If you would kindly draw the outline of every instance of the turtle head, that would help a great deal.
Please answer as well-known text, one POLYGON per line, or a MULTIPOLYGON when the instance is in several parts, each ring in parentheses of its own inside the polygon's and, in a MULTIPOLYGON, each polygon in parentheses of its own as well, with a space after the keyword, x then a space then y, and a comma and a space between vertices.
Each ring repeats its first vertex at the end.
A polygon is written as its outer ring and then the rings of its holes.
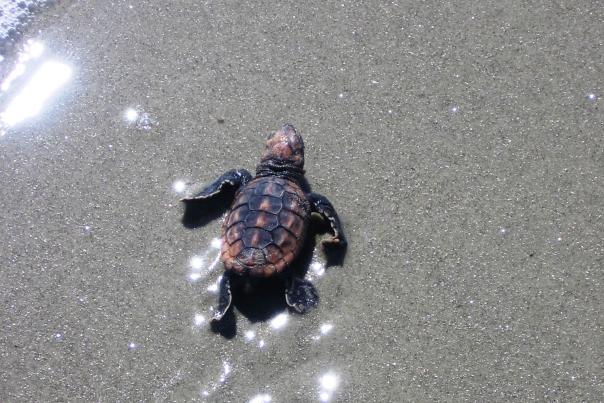
POLYGON ((271 161, 286 165, 292 165, 298 168, 302 169, 304 165, 304 144, 301 136, 291 124, 286 124, 279 130, 268 135, 266 143, 266 147, 261 159, 262 162, 271 161))

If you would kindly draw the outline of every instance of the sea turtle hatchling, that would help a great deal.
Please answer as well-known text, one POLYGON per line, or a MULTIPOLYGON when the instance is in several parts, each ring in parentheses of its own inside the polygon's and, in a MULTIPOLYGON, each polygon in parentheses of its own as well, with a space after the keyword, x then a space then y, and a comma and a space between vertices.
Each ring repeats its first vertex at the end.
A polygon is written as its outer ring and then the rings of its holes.
POLYGON ((203 200, 216 196, 230 187, 235 189, 234 200, 227 214, 222 227, 221 260, 224 264, 225 272, 220 280, 218 304, 213 320, 220 321, 231 305, 232 299, 230 287, 233 276, 249 279, 253 278, 282 277, 286 284, 285 300, 287 304, 301 314, 316 305, 317 298, 313 287, 289 269, 291 264, 301 251, 308 230, 311 213, 318 213, 329 222, 333 236, 323 241, 324 244, 345 246, 346 242, 338 216, 332 204, 323 196, 308 191, 304 176, 304 142, 292 125, 288 124, 268 136, 264 153, 253 177, 246 169, 229 170, 194 196, 184 198, 183 201, 203 200))

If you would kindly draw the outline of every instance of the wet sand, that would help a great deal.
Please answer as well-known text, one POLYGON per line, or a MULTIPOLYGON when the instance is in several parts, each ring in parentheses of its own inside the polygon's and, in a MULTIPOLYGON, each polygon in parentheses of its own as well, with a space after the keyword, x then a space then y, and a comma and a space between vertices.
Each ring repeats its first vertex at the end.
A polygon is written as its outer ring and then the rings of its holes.
MULTIPOLYGON (((473 2, 384 2, 362 5, 351 2, 137 2, 92 0, 47 6, 31 23, 21 39, 42 42, 44 50, 35 63, 55 59, 71 67, 70 79, 37 116, 7 128, 0 139, 1 267, 0 401, 250 401, 296 402, 325 401, 600 401, 604 399, 602 349, 603 168, 603 9, 590 0, 568 3, 503 1, 473 2), (255 323, 236 309, 236 337, 226 338, 209 331, 208 320, 216 297, 214 286, 221 270, 215 261, 221 219, 191 229, 184 225, 181 198, 231 168, 255 169, 266 133, 284 122, 294 123, 306 140, 306 175, 314 190, 330 197, 344 224, 350 245, 342 266, 325 268, 325 254, 317 248, 309 270, 321 298, 319 308, 305 315, 288 314, 255 323)), ((0 92, 0 106, 5 112, 14 94, 0 92)), ((25 83, 27 74, 14 82, 13 93, 25 83)), ((2 72, 16 59, 7 55, 2 72)))

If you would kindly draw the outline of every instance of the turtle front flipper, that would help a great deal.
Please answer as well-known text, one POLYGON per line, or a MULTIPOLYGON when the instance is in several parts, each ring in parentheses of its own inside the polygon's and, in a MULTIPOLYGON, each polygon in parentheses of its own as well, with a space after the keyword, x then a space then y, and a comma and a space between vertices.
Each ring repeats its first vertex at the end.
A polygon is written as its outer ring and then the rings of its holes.
POLYGON ((225 315, 231 305, 232 301, 232 295, 230 285, 230 272, 225 272, 222 277, 220 281, 219 288, 219 293, 218 304, 215 310, 212 322, 219 322, 225 315))
POLYGON ((317 306, 319 299, 317 292, 314 286, 308 281, 294 276, 289 279, 287 284, 285 296, 286 302, 289 306, 299 313, 304 313, 317 306))
POLYGON ((339 218, 333 206, 326 197, 316 193, 310 193, 308 196, 313 207, 313 211, 319 213, 324 218, 328 220, 334 235, 333 237, 322 242, 325 245, 338 245, 344 247, 348 244, 344 236, 339 218))
POLYGON ((227 185, 233 188, 237 189, 244 185, 252 179, 252 175, 245 169, 241 169, 237 170, 230 170, 226 172, 213 182, 207 186, 200 192, 192 196, 182 198, 181 201, 202 200, 210 198, 219 194, 223 191, 227 185))

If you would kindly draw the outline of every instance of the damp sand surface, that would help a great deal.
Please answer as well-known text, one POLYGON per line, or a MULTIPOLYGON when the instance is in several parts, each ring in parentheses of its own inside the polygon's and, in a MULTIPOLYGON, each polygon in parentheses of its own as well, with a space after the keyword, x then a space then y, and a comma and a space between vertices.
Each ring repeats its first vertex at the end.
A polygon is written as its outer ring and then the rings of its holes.
POLYGON ((282 2, 163 1, 60 1, 38 12, 2 62, 3 81, 20 62, 25 70, 1 91, 0 184, 0 282, 3 286, 0 308, 0 401, 31 401, 396 402, 405 401, 599 401, 603 400, 602 323, 603 193, 602 100, 604 96, 603 9, 590 0, 567 3, 506 1, 282 2), (184 225, 181 198, 231 168, 255 169, 266 133, 287 121, 295 124, 305 138, 307 178, 315 191, 328 196, 340 214, 350 244, 342 265, 329 266, 321 247, 309 255, 309 274, 321 298, 318 308, 304 316, 288 313, 276 297, 274 315, 259 318, 240 296, 233 338, 211 332, 208 325, 221 268, 217 258, 221 211, 213 210, 203 225, 184 225), (13 102, 42 67, 41 83, 19 104, 13 102), (44 89, 48 94, 35 113, 30 110, 44 89))

